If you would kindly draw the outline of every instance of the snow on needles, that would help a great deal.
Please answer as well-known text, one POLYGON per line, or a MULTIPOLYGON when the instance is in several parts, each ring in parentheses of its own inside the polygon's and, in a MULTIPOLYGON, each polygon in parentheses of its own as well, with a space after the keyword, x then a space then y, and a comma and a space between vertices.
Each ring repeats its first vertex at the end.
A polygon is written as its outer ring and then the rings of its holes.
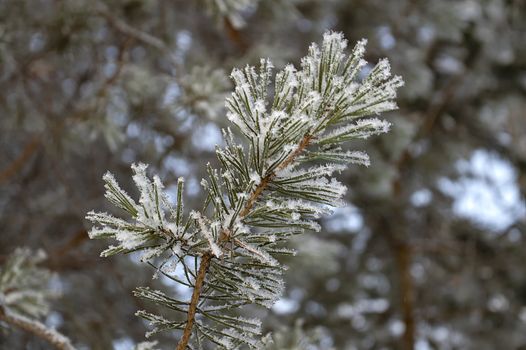
MULTIPOLYGON (((367 40, 361 40, 347 53, 348 43, 340 32, 326 32, 320 45, 312 44, 298 68, 288 64, 274 75, 274 67, 270 59, 261 59, 259 67, 247 66, 242 69, 234 69, 230 75, 236 88, 226 100, 227 117, 239 133, 235 133, 229 128, 222 130, 225 147, 215 147, 219 168, 206 164, 207 178, 200 181, 205 193, 204 207, 185 215, 183 208, 183 179, 178 180, 177 203, 169 203, 160 179, 154 176, 152 181, 146 174, 147 166, 142 164, 133 165, 133 180, 140 194, 136 203, 119 185, 109 172, 104 177, 107 199, 127 214, 128 220, 105 213, 89 212, 87 218, 96 224, 90 231, 90 238, 112 238, 118 243, 106 249, 102 256, 140 251, 143 259, 156 268, 156 272, 190 289, 194 288, 198 273, 206 273, 202 277, 204 293, 200 295, 192 338, 194 345, 209 340, 224 348, 233 349, 245 348, 260 349, 260 322, 229 316, 224 310, 237 309, 249 303, 271 308, 283 291, 282 266, 276 257, 295 254, 281 244, 290 237, 308 230, 320 231, 317 218, 331 213, 331 208, 343 205, 346 186, 334 177, 350 164, 370 165, 370 159, 365 152, 348 149, 348 142, 387 132, 391 124, 375 117, 380 113, 396 109, 396 92, 403 84, 401 77, 392 75, 389 61, 382 59, 367 73, 364 57, 367 40), (205 270, 198 268, 204 260, 209 264, 205 270)), ((188 313, 189 303, 150 289, 138 288, 135 295, 181 313, 188 313)), ((152 333, 173 329, 184 330, 186 324, 139 310, 138 315, 150 321, 153 327, 152 333)))

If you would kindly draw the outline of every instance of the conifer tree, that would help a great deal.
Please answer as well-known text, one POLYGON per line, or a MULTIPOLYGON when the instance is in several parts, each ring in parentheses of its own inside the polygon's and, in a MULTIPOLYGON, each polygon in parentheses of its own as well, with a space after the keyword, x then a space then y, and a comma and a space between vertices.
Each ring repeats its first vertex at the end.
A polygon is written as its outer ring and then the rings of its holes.
POLYGON ((223 130, 224 146, 217 146, 216 153, 220 168, 206 164, 208 178, 200 182, 206 194, 202 209, 184 211, 184 178, 178 179, 176 202, 172 204, 159 177, 149 178, 145 164, 132 164, 134 182, 139 192, 138 202, 126 193, 109 172, 104 175, 106 199, 124 212, 123 218, 92 210, 86 217, 95 224, 89 233, 91 239, 112 239, 117 242, 101 253, 105 257, 121 253, 139 252, 142 260, 167 278, 192 290, 190 299, 181 299, 147 287, 137 287, 134 295, 181 314, 176 320, 142 310, 136 313, 152 323, 153 329, 146 336, 165 330, 177 330, 182 334, 175 349, 203 349, 210 343, 221 349, 262 348, 261 321, 232 315, 232 311, 254 303, 269 308, 279 298, 284 288, 282 278, 283 267, 276 257, 295 253, 284 245, 287 239, 306 230, 320 231, 320 227, 316 220, 341 204, 346 187, 333 177, 333 173, 342 171, 350 164, 370 165, 367 153, 345 149, 349 141, 386 132, 390 127, 388 122, 369 116, 395 109, 396 90, 403 84, 401 77, 391 75, 388 60, 380 60, 372 69, 363 58, 366 41, 362 40, 346 55, 347 42, 340 33, 327 32, 320 47, 312 43, 298 70, 290 64, 273 75, 273 66, 269 59, 261 59, 259 68, 248 66, 243 69, 234 69, 231 76, 236 88, 226 101, 227 117, 236 128, 236 133, 229 128, 223 130), (179 266, 183 274, 174 273, 179 266))

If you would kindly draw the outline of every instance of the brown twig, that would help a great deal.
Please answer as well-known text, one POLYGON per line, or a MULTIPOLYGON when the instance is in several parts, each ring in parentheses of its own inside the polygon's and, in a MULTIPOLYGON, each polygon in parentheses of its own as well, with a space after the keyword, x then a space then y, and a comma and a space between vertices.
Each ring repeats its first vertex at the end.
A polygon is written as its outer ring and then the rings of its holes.
POLYGON ((248 45, 242 36, 240 31, 232 24, 231 20, 227 17, 224 18, 224 23, 227 35, 228 35, 229 39, 233 42, 239 47, 242 52, 244 52, 248 49, 248 45))
POLYGON ((255 203, 257 199, 266 188, 273 177, 273 173, 272 173, 263 178, 250 197, 247 202, 247 203, 243 209, 240 213, 240 217, 245 217, 250 211, 252 207, 255 203))
POLYGON ((33 320, 21 315, 13 313, 0 306, 0 320, 24 330, 40 338, 45 340, 51 344, 57 349, 62 350, 75 350, 69 339, 57 331, 47 327, 39 321, 33 320))
POLYGON ((212 257, 212 253, 205 253, 201 259, 200 265, 198 273, 196 277, 194 289, 192 293, 191 300, 188 309, 188 313, 187 322, 184 330, 183 335, 178 344, 175 350, 185 350, 190 339, 190 338, 195 320, 195 318, 197 307, 199 301, 202 288, 212 257))
MULTIPOLYGON (((188 310, 188 315, 186 325, 181 338, 175 350, 185 350, 191 337, 193 327, 195 320, 196 311, 204 281, 213 256, 209 251, 201 256, 201 261, 195 281, 195 284, 188 310)), ((254 204, 276 175, 276 172, 271 172, 262 179, 259 184, 250 196, 244 208, 239 214, 241 218, 245 217, 250 211, 254 204)), ((277 168, 278 171, 284 169, 288 166, 295 160, 297 156, 301 154, 313 139, 313 135, 305 135, 294 152, 289 155, 277 168)), ((226 242, 230 237, 229 233, 224 231, 221 235, 222 242, 226 242)))
POLYGON ((400 243, 396 249, 396 258, 398 267, 400 274, 400 288, 402 311, 405 328, 403 335, 403 340, 405 345, 405 349, 410 350, 414 349, 415 339, 415 332, 414 305, 414 289, 412 277, 410 272, 411 268, 412 255, 411 248, 407 243, 400 243))
POLYGON ((133 38, 142 43, 153 47, 167 55, 174 64, 176 63, 175 57, 170 49, 163 41, 158 38, 140 30, 133 27, 121 19, 113 15, 111 11, 105 5, 99 4, 100 5, 97 9, 97 14, 105 18, 112 27, 118 31, 128 36, 133 38))
POLYGON ((40 140, 38 137, 34 137, 24 148, 21 154, 6 168, 0 172, 0 184, 6 182, 15 174, 16 174, 29 159, 32 154, 37 150, 40 144, 40 140))
MULTIPOLYGON (((414 311, 415 307, 414 292, 414 285, 410 271, 413 254, 412 244, 408 239, 401 237, 397 237, 387 234, 391 244, 397 263, 400 285, 400 300, 403 318, 406 326, 403 335, 404 348, 408 350, 413 350, 415 346, 416 331, 414 311)), ((429 136, 440 117, 448 107, 463 79, 463 75, 458 75, 451 79, 440 92, 436 103, 432 104, 426 112, 424 121, 420 126, 412 142, 402 153, 396 164, 397 175, 392 182, 393 195, 396 199, 402 196, 404 173, 413 159, 411 152, 411 146, 417 142, 429 136)))

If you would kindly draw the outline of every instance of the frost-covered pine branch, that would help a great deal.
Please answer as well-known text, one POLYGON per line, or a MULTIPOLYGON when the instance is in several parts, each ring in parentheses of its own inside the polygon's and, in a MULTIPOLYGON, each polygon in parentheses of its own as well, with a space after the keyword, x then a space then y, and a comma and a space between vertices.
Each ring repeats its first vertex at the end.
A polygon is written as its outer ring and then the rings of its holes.
POLYGON ((250 304, 271 307, 283 292, 282 267, 276 256, 294 253, 282 244, 290 237, 308 230, 320 230, 317 218, 330 212, 330 207, 341 205, 346 188, 332 176, 336 172, 341 172, 351 163, 369 165, 369 159, 364 152, 345 150, 345 142, 386 132, 390 126, 387 122, 368 116, 395 109, 396 90, 403 84, 401 77, 391 75, 388 60, 382 60, 362 79, 358 78, 367 62, 363 58, 366 43, 363 39, 346 55, 347 42, 340 33, 329 32, 324 35, 321 47, 312 43, 298 70, 290 64, 273 76, 273 64, 267 59, 261 60, 259 69, 250 66, 232 71, 235 90, 226 102, 228 118, 243 136, 238 138, 230 129, 223 130, 226 147, 217 147, 216 152, 221 168, 217 169, 207 164, 208 178, 201 183, 207 194, 203 208, 186 213, 183 209, 183 178, 179 179, 176 204, 170 203, 158 177, 148 178, 145 164, 133 165, 133 179, 140 193, 139 200, 135 201, 121 188, 109 172, 104 176, 107 199, 128 214, 130 219, 122 219, 106 213, 89 212, 87 218, 97 224, 90 232, 90 238, 111 238, 118 242, 102 252, 102 256, 139 251, 142 259, 156 268, 155 272, 192 289, 191 298, 182 300, 159 291, 142 287, 135 290, 135 295, 165 307, 181 315, 172 319, 142 311, 136 314, 150 321, 154 328, 148 335, 165 330, 179 330, 182 334, 176 349, 204 349, 208 342, 221 349, 259 349, 265 346, 260 339, 261 325, 259 320, 236 317, 231 311, 250 304))
POLYGON ((74 348, 68 338, 37 320, 38 318, 46 315, 49 311, 49 298, 53 296, 48 287, 51 274, 48 270, 37 266, 47 257, 43 251, 34 252, 27 248, 17 248, 0 268, 0 321, 24 330, 47 341, 58 349, 65 350, 73 350, 74 348))

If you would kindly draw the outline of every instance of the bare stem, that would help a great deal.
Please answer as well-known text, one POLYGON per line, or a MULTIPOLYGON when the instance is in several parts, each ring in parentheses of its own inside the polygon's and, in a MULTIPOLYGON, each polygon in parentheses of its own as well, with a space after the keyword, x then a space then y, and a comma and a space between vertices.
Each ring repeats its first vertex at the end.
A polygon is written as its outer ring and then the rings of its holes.
POLYGON ((45 340, 51 344, 57 349, 62 350, 75 350, 75 349, 68 338, 55 330, 47 327, 39 321, 33 320, 21 315, 13 313, 5 309, 0 306, 0 320, 24 330, 36 336, 45 340))
POLYGON ((212 253, 205 253, 201 259, 200 266, 196 277, 195 284, 190 303, 188 309, 188 313, 187 322, 184 330, 183 335, 178 344, 175 350, 185 350, 190 339, 192 332, 193 327, 195 320, 196 311, 205 277, 211 262, 212 257, 212 253))

